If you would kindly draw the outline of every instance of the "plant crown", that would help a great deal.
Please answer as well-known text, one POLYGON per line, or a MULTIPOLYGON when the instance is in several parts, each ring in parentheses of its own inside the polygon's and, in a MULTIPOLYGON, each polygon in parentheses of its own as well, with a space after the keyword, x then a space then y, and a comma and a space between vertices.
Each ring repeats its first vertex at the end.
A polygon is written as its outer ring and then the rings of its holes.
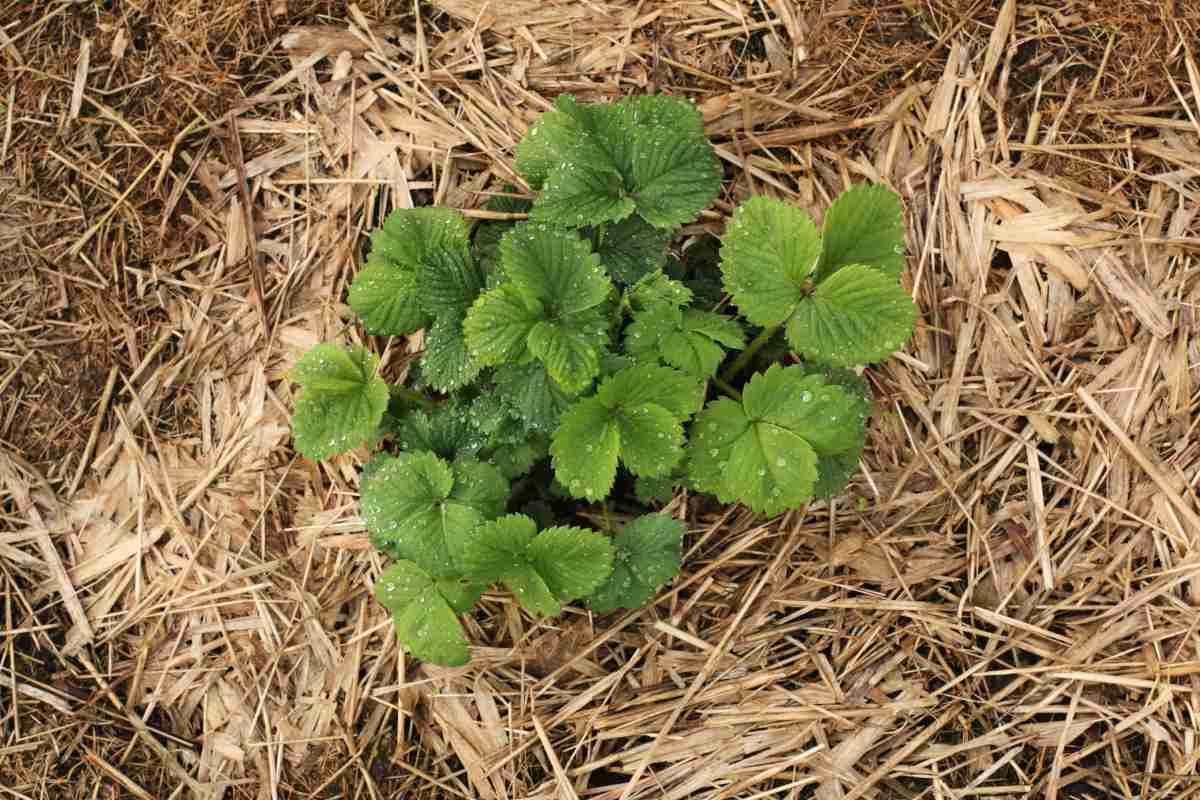
POLYGON ((840 493, 857 467, 871 405, 867 385, 851 367, 880 361, 904 345, 913 330, 917 309, 899 282, 905 259, 900 198, 883 186, 857 185, 835 199, 820 230, 803 210, 770 197, 753 197, 735 209, 717 249, 693 237, 681 261, 670 253, 681 226, 695 221, 721 190, 722 170, 693 104, 666 96, 635 97, 592 106, 563 95, 518 144, 516 166, 536 196, 495 195, 486 207, 514 217, 481 221, 472 231, 458 211, 433 207, 394 211, 372 235, 369 256, 349 288, 349 303, 369 335, 404 336, 423 330, 424 350, 401 386, 377 376, 378 358, 365 349, 319 344, 300 359, 290 376, 300 387, 293 420, 295 446, 306 458, 321 459, 366 444, 375 452, 363 471, 361 505, 372 545, 394 560, 374 585, 377 597, 394 615, 399 641, 412 655, 438 664, 461 665, 468 660, 467 640, 458 616, 470 610, 488 585, 500 582, 531 613, 555 616, 565 603, 583 599, 596 613, 642 606, 680 570, 684 525, 661 512, 644 514, 613 530, 609 503, 630 510, 664 502, 681 486, 770 515, 840 493), (580 502, 600 509, 606 532, 558 522, 580 518, 580 502))

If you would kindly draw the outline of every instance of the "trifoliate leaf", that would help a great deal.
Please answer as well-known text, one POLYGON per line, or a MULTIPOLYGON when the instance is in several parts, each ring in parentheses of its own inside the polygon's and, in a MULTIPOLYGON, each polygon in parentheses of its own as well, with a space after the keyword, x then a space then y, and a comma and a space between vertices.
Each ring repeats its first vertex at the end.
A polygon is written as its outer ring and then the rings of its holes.
POLYGON ((468 228, 462 215, 452 209, 435 207, 394 210, 371 235, 371 256, 414 271, 429 253, 441 250, 465 250, 468 245, 468 228))
POLYGON ((598 532, 572 527, 550 528, 538 534, 535 521, 526 516, 513 514, 479 526, 464 554, 464 563, 469 575, 476 580, 501 582, 513 591, 521 605, 532 612, 552 617, 560 612, 562 603, 587 595, 603 582, 612 569, 612 548, 607 538, 598 532))
POLYGON ((609 166, 568 163, 550 173, 530 214, 531 219, 552 224, 580 227, 624 220, 636 209, 634 200, 626 196, 621 175, 609 166))
POLYGON ((460 666, 468 663, 469 655, 465 633, 455 614, 455 604, 450 600, 463 601, 466 597, 462 592, 453 590, 453 585, 438 581, 410 561, 397 561, 381 574, 374 587, 377 600, 393 613, 399 642, 409 653, 425 661, 444 666, 460 666), (442 589, 450 589, 449 596, 442 589))
POLYGON ((696 379, 675 369, 654 365, 638 365, 618 373, 602 382, 596 394, 607 407, 616 408, 625 405, 655 404, 667 409, 679 422, 688 419, 696 412, 701 396, 702 386, 696 379))
POLYGON ((419 304, 416 288, 416 279, 412 269, 372 258, 356 275, 349 289, 348 302, 351 308, 362 320, 364 329, 368 334, 392 336, 409 334, 425 326, 430 320, 419 304))
POLYGON ((821 242, 814 224, 807 213, 789 204, 768 197, 754 197, 742 204, 735 212, 722 239, 721 264, 725 288, 742 314, 754 324, 762 326, 776 325, 785 321, 806 294, 806 283, 821 253, 821 242))
POLYGON ((682 541, 686 528, 680 521, 663 514, 649 514, 636 518, 615 535, 613 542, 615 554, 611 576, 588 598, 588 605, 598 613, 608 613, 620 608, 639 608, 653 598, 661 586, 676 576, 681 569, 682 541))
POLYGON ((858 184, 837 197, 826 214, 823 227, 823 250, 816 276, 818 284, 843 267, 855 264, 864 264, 878 269, 894 279, 898 279, 905 267, 905 244, 903 210, 900 197, 884 185, 858 184))
POLYGON ((635 495, 640 503, 647 504, 655 503, 664 504, 669 502, 673 499, 677 479, 671 476, 656 477, 638 476, 635 481, 635 495))
POLYGON ((500 515, 508 498, 509 485, 492 466, 461 458, 452 465, 429 453, 402 453, 378 469, 362 491, 362 510, 373 546, 394 557, 410 560, 434 577, 457 576, 463 544, 482 521, 500 515))
POLYGON ((674 228, 695 220, 701 211, 709 206, 719 193, 723 174, 712 147, 703 137, 668 128, 645 128, 635 133, 632 142, 632 172, 628 189, 636 204, 638 214, 653 226, 661 228, 674 228))
POLYGON ((755 511, 772 515, 803 504, 810 498, 818 478, 817 455, 833 455, 860 447, 866 412, 861 402, 841 386, 826 384, 820 375, 805 375, 803 367, 774 367, 753 377, 745 387, 742 404, 723 397, 709 404, 696 420, 692 428, 688 456, 689 475, 696 488, 712 492, 725 502, 736 499, 755 511))
POLYGON ((493 365, 520 362, 528 351, 527 340, 530 332, 537 323, 545 318, 545 312, 541 304, 524 296, 511 284, 504 284, 487 291, 477 299, 468 312, 463 324, 464 336, 468 347, 481 365, 493 365))
POLYGON ((429 252, 417 267, 417 281, 420 288, 420 303, 427 313, 434 316, 462 316, 479 295, 485 285, 485 276, 466 248, 445 248, 429 252))
POLYGON ((661 306, 668 306, 672 308, 682 308, 692 301, 692 292, 682 283, 668 277, 661 271, 655 271, 641 278, 628 292, 630 306, 637 312, 661 306))
POLYGON ((528 345, 530 352, 544 363, 548 372, 565 392, 576 392, 584 390, 598 374, 600 353, 608 341, 607 320, 597 311, 593 309, 562 317, 554 321, 543 321, 534 326, 528 337, 528 345))
POLYGON ((456 317, 449 316, 438 318, 425 334, 425 350, 421 361, 422 375, 427 383, 439 392, 449 392, 467 385, 478 375, 483 365, 478 359, 473 358, 467 348, 462 322, 456 317))
POLYGON ((575 395, 564 391, 549 374, 544 364, 536 362, 519 365, 505 365, 496 369, 495 376, 496 392, 522 421, 530 432, 549 432, 557 426, 562 413, 571 403, 575 395))
POLYGON ((691 309, 683 311, 665 305, 635 315, 634 321, 626 331, 625 343, 627 352, 642 361, 662 361, 698 378, 707 379, 714 374, 726 355, 722 345, 739 350, 744 344, 744 336, 737 322, 719 314, 691 309))
POLYGON ((295 447, 305 457, 318 460, 356 447, 374 436, 388 406, 389 391, 386 383, 375 374, 379 358, 359 346, 347 350, 328 344, 319 344, 307 352, 293 367, 289 377, 302 387, 296 399, 292 422, 295 447))
POLYGON ((911 298, 893 278, 877 269, 863 265, 852 265, 842 268, 818 285, 812 296, 800 303, 785 330, 789 344, 808 358, 842 367, 877 362, 902 348, 911 335, 917 316, 917 310, 911 298))
POLYGON ((553 315, 568 315, 588 310, 602 304, 613 287, 590 246, 571 231, 527 224, 518 226, 505 236, 501 244, 502 259, 507 277, 522 295, 549 308, 553 315))
POLYGON ((653 366, 639 366, 620 372, 602 382, 595 396, 576 401, 564 414, 552 438, 550 452, 556 477, 572 496, 594 500, 607 496, 615 479, 618 460, 636 475, 662 476, 667 474, 682 458, 682 421, 695 410, 700 388, 696 381, 670 368, 653 366))
POLYGON ((638 216, 631 216, 623 221, 607 226, 597 251, 601 263, 614 280, 626 285, 632 285, 647 275, 663 268, 667 257, 667 245, 674 231, 652 227, 638 216))

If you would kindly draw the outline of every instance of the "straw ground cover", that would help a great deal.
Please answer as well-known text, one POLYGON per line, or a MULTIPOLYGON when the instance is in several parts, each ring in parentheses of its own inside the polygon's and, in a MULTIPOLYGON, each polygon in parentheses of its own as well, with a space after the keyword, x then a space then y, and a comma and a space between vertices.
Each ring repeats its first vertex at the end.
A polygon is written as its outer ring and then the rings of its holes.
MULTIPOLYGON (((736 798, 1190 797, 1200 793, 1196 731, 1200 700, 1200 519, 1194 489, 1200 468, 1195 388, 1200 98, 1196 10, 1171 2, 683 2, 360 2, 0 2, 0 793, 11 797, 736 798), (683 253, 700 254, 741 199, 766 193, 820 214, 849 183, 886 182, 906 199, 910 259, 903 279, 922 313, 907 351, 866 373, 880 402, 858 475, 840 499, 772 520, 678 496, 666 509, 687 523, 685 572, 645 611, 601 617, 571 610, 554 625, 533 623, 503 592, 489 592, 469 626, 471 665, 439 670, 405 659, 369 586, 382 567, 357 516, 358 455, 311 464, 290 451, 288 367, 316 341, 363 341, 343 302, 368 230, 392 208, 437 203, 474 215, 512 174, 513 144, 561 91, 593 101, 656 90, 696 100, 727 174, 717 207, 684 232, 683 253)), ((398 377, 421 346, 420 336, 380 352, 385 371, 398 377)))

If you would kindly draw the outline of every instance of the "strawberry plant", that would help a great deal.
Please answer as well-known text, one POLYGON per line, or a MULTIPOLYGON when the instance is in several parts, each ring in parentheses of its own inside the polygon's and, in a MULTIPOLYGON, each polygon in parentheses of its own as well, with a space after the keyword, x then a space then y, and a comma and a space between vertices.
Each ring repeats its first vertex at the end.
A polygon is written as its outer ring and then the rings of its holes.
POLYGON ((468 661, 467 639, 460 622, 490 584, 503 584, 529 612, 550 617, 580 599, 598 613, 642 606, 680 570, 683 523, 647 509, 683 488, 771 515, 840 493, 857 467, 871 405, 867 385, 853 368, 887 358, 910 338, 917 309, 898 281, 905 262, 900 198, 883 186, 857 185, 834 200, 820 230, 803 210, 775 199, 756 196, 735 209, 713 258, 672 255, 679 230, 715 201, 723 174, 692 104, 660 95, 587 106, 563 95, 518 145, 516 164, 534 196, 498 195, 487 206, 514 217, 469 224, 453 209, 423 208, 396 211, 372 234, 370 253, 349 289, 349 302, 369 335, 404 336, 423 331, 423 350, 400 384, 377 376, 378 358, 365 349, 320 344, 300 359, 290 375, 300 387, 293 423, 296 450, 317 460, 366 444, 374 452, 362 475, 362 511, 372 544, 393 560, 374 586, 379 601, 393 612, 400 643, 418 658, 454 666, 468 661), (601 518, 603 531, 578 522, 601 518))

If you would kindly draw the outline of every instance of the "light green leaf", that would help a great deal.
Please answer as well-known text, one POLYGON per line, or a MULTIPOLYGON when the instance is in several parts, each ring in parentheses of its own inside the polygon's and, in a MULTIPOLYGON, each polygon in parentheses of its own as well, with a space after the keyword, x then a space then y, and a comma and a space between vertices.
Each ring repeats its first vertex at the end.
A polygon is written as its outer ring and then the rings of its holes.
POLYGON ((425 348, 421 363, 422 375, 427 383, 439 392, 450 392, 469 384, 479 373, 483 365, 479 360, 472 358, 467 348, 462 323, 459 318, 450 316, 437 319, 425 333, 425 348))
POLYGON ((625 219, 636 209, 634 200, 626 196, 620 175, 616 170, 606 166, 594 166, 569 163, 551 172, 546 180, 530 214, 530 218, 539 222, 572 227, 582 227, 625 219))
POLYGON ((362 320, 364 329, 368 334, 392 336, 409 334, 425 326, 429 322, 417 299, 416 280, 412 269, 370 258, 367 263, 356 275, 349 289, 348 300, 350 307, 362 320))
POLYGON ((735 499, 752 509, 769 515, 800 506, 811 497, 818 478, 817 455, 827 456, 854 450, 861 446, 866 413, 864 404, 842 386, 826 384, 820 375, 805 375, 803 366, 774 367, 751 378, 743 391, 743 404, 723 397, 709 404, 693 424, 688 452, 689 475, 696 488, 714 493, 725 502, 735 499))
POLYGON ((642 361, 662 361, 700 379, 710 378, 726 356, 722 345, 739 349, 744 346, 744 336, 736 321, 715 313, 691 309, 684 311, 666 306, 660 306, 635 315, 633 323, 627 328, 625 341, 627 352, 642 361))
POLYGON ((830 207, 824 219, 823 236, 824 247, 815 279, 820 283, 843 267, 855 264, 863 264, 876 268, 895 280, 899 278, 905 266, 905 234, 902 203, 900 197, 884 185, 858 184, 838 196, 830 207))
POLYGON ((599 259, 591 250, 590 245, 571 231, 530 224, 516 226, 501 242, 502 259, 507 278, 527 299, 540 303, 548 308, 552 316, 576 314, 601 305, 612 290, 612 284, 602 269, 599 259))
POLYGON ((463 545, 480 523, 501 513, 508 498, 508 484, 493 467, 464 459, 448 464, 431 453, 402 453, 379 468, 362 490, 361 508, 373 546, 397 558, 411 560, 435 578, 460 574, 459 563, 463 545))
POLYGON ((805 295, 806 283, 821 253, 821 242, 814 224, 807 213, 789 204, 768 197, 754 197, 742 204, 735 212, 722 239, 721 266, 725 288, 742 314, 755 325, 769 326, 785 321, 805 295))
POLYGON ((527 341, 530 331, 546 316, 541 304, 524 296, 511 284, 503 284, 488 291, 479 297, 468 311, 463 326, 464 338, 469 349, 481 365, 495 365, 520 362, 528 351, 527 341))
POLYGON ((607 496, 614 483, 621 444, 620 431, 613 410, 595 396, 577 401, 564 413, 557 429, 553 434, 550 452, 556 477, 572 496, 596 500, 607 496))
POLYGON ((554 110, 543 113, 525 137, 517 145, 515 166, 534 190, 539 189, 550 174, 562 164, 579 162, 604 165, 610 162, 607 154, 599 145, 593 130, 594 111, 591 107, 579 105, 573 96, 566 94, 557 97, 554 110))
POLYGON ((526 516, 514 514, 502 517, 479 528, 464 553, 464 562, 470 575, 480 581, 500 581, 512 590, 523 607, 536 613, 552 617, 561 611, 561 604, 589 593, 606 578, 612 566, 612 550, 606 538, 599 533, 578 528, 550 528, 538 535, 535 521, 526 516))
POLYGON ((599 372, 599 359, 601 351, 608 342, 607 323, 603 316, 593 310, 563 317, 553 322, 547 321, 539 322, 531 331, 528 338, 529 351, 546 365, 547 370, 557 383, 567 392, 577 392, 586 388, 599 372))
POLYGON ((463 216, 453 209, 437 207, 425 207, 410 209, 398 209, 392 212, 371 235, 371 256, 414 271, 429 253, 441 250, 464 250, 468 247, 469 231, 463 216))
POLYGON ((461 316, 479 295, 485 285, 485 276, 466 248, 445 248, 428 252, 417 268, 417 282, 420 288, 420 303, 427 313, 434 316, 461 316))
POLYGON ((632 473, 655 476, 667 474, 682 459, 682 420, 691 415, 698 401, 700 386, 696 381, 670 368, 654 366, 638 366, 618 373, 602 382, 595 396, 579 400, 566 411, 552 438, 550 452, 556 477, 572 496, 594 500, 606 496, 613 486, 619 459, 632 473))
POLYGON ((688 419, 696 412, 703 387, 696 379, 675 369, 654 365, 639 365, 620 372, 605 380, 598 389, 597 395, 607 407, 615 408, 655 404, 667 409, 679 422, 688 419))
POLYGON ((631 124, 645 127, 670 129, 689 136, 698 138, 704 136, 704 122, 701 114, 694 104, 686 99, 660 95, 637 95, 624 98, 616 103, 627 113, 631 114, 631 124))
POLYGON ((613 279, 629 286, 666 265, 667 245, 673 234, 672 230, 653 227, 637 216, 632 216, 620 222, 607 226, 597 252, 600 261, 613 279))
POLYGON ((667 277, 661 270, 649 274, 640 279, 629 291, 630 306, 636 311, 642 311, 661 306, 680 308, 692 302, 692 292, 681 282, 667 277))
POLYGON ((442 590, 450 587, 440 581, 436 581, 412 562, 399 560, 382 573, 375 584, 375 593, 380 602, 392 612, 400 644, 414 656, 428 662, 444 666, 462 666, 469 661, 468 645, 465 634, 452 606, 451 598, 461 601, 466 598, 461 593, 452 591, 450 597, 442 590))
POLYGON ((880 361, 903 347, 912 333, 917 315, 916 305, 895 279, 877 269, 863 265, 852 265, 842 268, 818 285, 813 295, 798 306, 786 329, 788 343, 799 352, 814 360, 844 367, 880 361))
POLYGON ((387 384, 375 374, 379 358, 360 346, 346 350, 330 344, 319 344, 307 352, 292 369, 289 377, 302 387, 296 399, 292 422, 295 448, 305 457, 317 460, 352 449, 374 436, 387 409, 389 394, 387 384))
POLYGON ((622 608, 639 608, 652 599, 661 586, 676 576, 681 569, 682 541, 686 529, 680 521, 662 514, 648 514, 635 519, 615 535, 613 542, 615 554, 611 576, 588 598, 588 605, 598 613, 607 613, 622 608))
POLYGON ((709 206, 719 193, 723 174, 712 147, 704 138, 668 128, 643 128, 632 137, 632 165, 629 191, 636 204, 638 214, 654 227, 675 228, 695 220, 701 211, 709 206))

